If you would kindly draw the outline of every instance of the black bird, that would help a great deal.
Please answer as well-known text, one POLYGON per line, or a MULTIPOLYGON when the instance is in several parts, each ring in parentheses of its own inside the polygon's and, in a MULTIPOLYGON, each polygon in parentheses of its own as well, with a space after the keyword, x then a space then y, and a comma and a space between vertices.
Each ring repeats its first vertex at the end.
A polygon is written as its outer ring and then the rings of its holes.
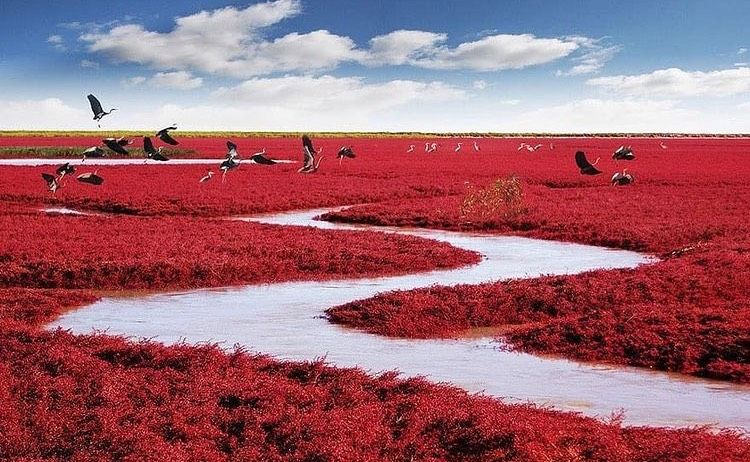
POLYGON ((228 171, 233 169, 239 167, 241 160, 237 151, 237 145, 230 141, 227 141, 226 145, 228 150, 226 158, 220 165, 220 169, 222 172, 222 182, 225 182, 225 177, 228 171))
POLYGON ((97 175, 97 171, 93 172, 88 172, 77 176, 77 180, 81 182, 90 184, 95 185, 100 185, 105 181, 102 177, 97 175))
POLYGON ((314 148, 311 139, 306 135, 302 135, 303 149, 303 166, 298 171, 298 173, 315 173, 318 169, 323 156, 320 156, 316 164, 315 160, 315 156, 323 151, 321 150, 316 152, 314 148))
POLYGON ((338 152, 337 155, 341 164, 343 158, 350 158, 352 159, 356 157, 356 156, 351 146, 342 146, 338 152))
POLYGON ((634 154, 630 146, 624 147, 626 146, 621 146, 613 152, 612 158, 616 160, 634 160, 635 158, 634 154))
MULTIPOLYGON (((104 111, 101 104, 97 98, 94 95, 90 94, 87 97, 89 101, 92 111, 94 115, 93 120, 99 122, 104 116, 109 114, 118 109, 113 108, 108 112, 104 111)), ((97 125, 100 127, 100 124, 97 125)))
POLYGON ((143 162, 146 163, 148 159, 152 159, 158 161, 168 161, 169 159, 161 153, 162 147, 155 149, 150 137, 143 137, 143 142, 144 152, 147 159, 143 162))
POLYGON ((58 167, 56 170, 57 175, 59 175, 59 179, 61 179, 67 174, 73 174, 75 171, 75 167, 73 166, 68 162, 58 167))
POLYGON ((178 141, 171 137, 168 132, 170 130, 176 130, 178 126, 174 125, 163 129, 157 132, 155 136, 156 136, 165 143, 172 145, 179 145, 178 141))
POLYGON ((601 173, 601 170, 596 169, 595 165, 599 162, 600 158, 597 158, 593 164, 588 161, 583 151, 577 151, 575 154, 575 160, 581 174, 586 175, 596 175, 601 173))
POLYGON ((106 151, 98 146, 94 146, 87 149, 82 153, 83 157, 82 163, 88 158, 100 158, 106 156, 106 151))
POLYGON ((266 165, 273 165, 277 163, 276 161, 265 156, 265 148, 263 148, 261 152, 256 153, 251 156, 250 161, 257 164, 266 165))
POLYGON ((627 173, 627 169, 623 169, 623 172, 617 172, 612 176, 611 181, 612 186, 623 186, 631 184, 634 182, 634 178, 631 174, 627 173))
POLYGON ((109 149, 116 153, 124 155, 129 155, 129 152, 119 143, 118 139, 112 138, 106 138, 101 141, 109 148, 109 149))
POLYGON ((44 180, 47 184, 48 190, 55 194, 57 189, 61 186, 60 185, 57 178, 53 175, 46 173, 42 173, 41 175, 44 180))

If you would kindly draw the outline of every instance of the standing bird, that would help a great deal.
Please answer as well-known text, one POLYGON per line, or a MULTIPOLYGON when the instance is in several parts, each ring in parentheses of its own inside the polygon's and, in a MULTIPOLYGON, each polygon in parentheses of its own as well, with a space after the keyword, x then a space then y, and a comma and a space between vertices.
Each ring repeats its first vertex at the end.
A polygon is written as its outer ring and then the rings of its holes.
POLYGON ((90 184, 95 185, 100 185, 105 181, 102 177, 97 175, 97 171, 92 172, 88 172, 77 176, 77 180, 81 182, 90 184))
POLYGON ((342 146, 338 152, 337 154, 337 158, 339 158, 340 165, 344 158, 348 158, 352 159, 356 157, 356 156, 351 146, 342 146))
POLYGON ((101 141, 109 148, 109 149, 116 153, 124 155, 129 155, 129 153, 117 139, 113 138, 106 138, 101 141))
POLYGON ((233 169, 239 167, 241 160, 237 151, 237 145, 230 141, 227 141, 226 145, 228 150, 226 158, 220 165, 220 169, 222 172, 222 182, 225 182, 225 177, 228 171, 233 169))
POLYGON ((463 144, 459 142, 454 150, 454 152, 459 152, 461 149, 462 145, 463 144))
POLYGON ((627 173, 627 169, 623 169, 623 172, 617 172, 612 176, 611 181, 612 186, 623 186, 631 184, 634 182, 634 178, 631 174, 627 173))
POLYGON ((214 173, 213 171, 209 170, 206 175, 202 177, 199 179, 199 183, 204 183, 208 181, 213 177, 214 173))
POLYGON ((99 121, 106 115, 110 114, 117 109, 112 107, 108 112, 104 111, 101 104, 97 98, 94 95, 90 94, 87 97, 89 101, 92 111, 94 115, 93 120, 97 121, 99 127, 101 127, 99 121))
POLYGON ((478 152, 480 151, 480 147, 478 143, 475 140, 473 143, 473 147, 474 151, 478 152))
POLYGON ((250 162, 257 164, 264 165, 273 165, 278 162, 265 156, 266 151, 264 147, 260 152, 253 154, 250 159, 250 162))
POLYGON ((41 175, 45 182, 46 182, 48 190, 55 194, 57 190, 60 186, 60 184, 55 176, 47 173, 42 173, 41 175))
POLYGON ((630 146, 624 147, 626 146, 621 146, 613 152, 612 158, 616 160, 634 160, 635 158, 634 154, 630 146))
POLYGON ((322 148, 320 151, 315 151, 311 139, 306 135, 302 135, 303 149, 303 166, 298 171, 298 173, 314 173, 318 170, 323 157, 322 154, 318 159, 317 164, 314 157, 322 152, 322 148))
POLYGON ((169 159, 161 153, 162 147, 155 149, 150 137, 144 137, 143 142, 144 154, 146 158, 144 161, 145 164, 150 158, 157 161, 168 161, 169 159))
POLYGON ((83 151, 82 156, 83 156, 82 163, 88 158, 100 158, 106 156, 106 151, 98 146, 93 146, 83 151))
POLYGON ((179 145, 178 141, 177 141, 169 135, 168 131, 177 129, 176 124, 171 126, 163 129, 159 131, 155 134, 161 141, 167 144, 174 145, 179 145))
POLYGON ((667 149, 667 145, 660 141, 659 145, 661 149, 667 150, 665 149, 667 149))
POLYGON ((581 174, 586 175, 596 175, 601 173, 601 170, 596 169, 595 165, 599 162, 600 158, 597 158, 593 164, 588 161, 583 151, 577 151, 575 154, 575 160, 581 174))
POLYGON ((67 174, 73 174, 75 171, 75 167, 68 162, 58 167, 56 170, 57 175, 59 175, 59 179, 61 179, 67 174))
POLYGON ((428 142, 425 142, 425 152, 429 153, 430 151, 430 146, 428 142))
POLYGON ((413 144, 411 144, 406 152, 409 153, 410 153, 414 152, 415 148, 415 145, 413 144))

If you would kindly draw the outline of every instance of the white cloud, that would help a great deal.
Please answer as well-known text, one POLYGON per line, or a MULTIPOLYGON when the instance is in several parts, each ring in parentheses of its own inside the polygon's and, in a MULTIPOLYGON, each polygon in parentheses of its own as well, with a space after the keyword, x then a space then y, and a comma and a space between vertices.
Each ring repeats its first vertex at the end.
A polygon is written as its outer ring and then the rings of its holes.
POLYGON ((746 67, 750 66, 750 62, 737 62, 733 64, 736 67, 746 67))
POLYGON ((617 100, 585 99, 564 104, 527 111, 519 115, 514 123, 516 129, 522 131, 585 132, 625 132, 688 131, 710 131, 716 129, 716 124, 706 125, 706 117, 701 117, 699 112, 682 108, 672 101, 638 100, 617 100))
POLYGON ((370 40, 369 56, 365 60, 365 64, 380 65, 386 64, 397 65, 412 63, 422 57, 434 53, 438 44, 447 40, 447 35, 438 33, 414 30, 398 30, 387 34, 375 37, 370 40))
POLYGON ((747 53, 748 49, 744 47, 738 48, 737 55, 742 55, 746 53, 747 53))
POLYGON ((80 61, 80 65, 82 68, 93 69, 98 69, 100 66, 98 62, 93 61, 85 59, 84 59, 80 61))
POLYGON ((472 84, 472 88, 478 90, 483 90, 487 88, 487 82, 484 80, 475 80, 472 84))
POLYGON ((85 106, 85 99, 80 108, 70 107, 57 98, 48 98, 41 100, 0 101, 0 129, 9 130, 50 129, 79 129, 84 126, 86 121, 91 119, 90 112, 85 106))
POLYGON ((742 67, 738 68, 705 72, 699 71, 690 72, 675 68, 659 70, 646 74, 632 75, 621 75, 588 79, 587 84, 599 87, 604 89, 630 95, 657 95, 671 97, 708 95, 709 96, 727 96, 750 92, 750 68, 742 67))
POLYGON ((181 90, 190 90, 200 87, 203 83, 203 79, 199 77, 194 77, 189 72, 183 71, 177 71, 173 72, 161 72, 157 73, 147 81, 150 85, 156 88, 163 88, 181 90))
POLYGON ((133 77, 127 78, 121 81, 124 86, 137 86, 142 84, 146 82, 147 78, 142 76, 135 76, 133 77))
POLYGON ((506 34, 500 34, 485 37, 477 41, 462 43, 455 48, 441 47, 435 49, 426 57, 413 60, 412 65, 433 69, 467 69, 479 71, 496 71, 508 69, 518 69, 550 62, 569 55, 580 46, 574 42, 556 38, 538 38, 531 34, 510 35, 506 34))
POLYGON ((507 106, 516 106, 520 104, 522 100, 518 99, 508 99, 506 100, 502 100, 501 99, 500 104, 507 106))
POLYGON ((612 59, 618 52, 622 50, 622 46, 618 45, 604 45, 601 39, 593 39, 585 37, 574 36, 567 39, 578 43, 583 51, 580 55, 573 58, 573 61, 579 63, 572 67, 567 71, 558 71, 557 76, 573 76, 594 73, 598 73, 604 65, 612 59))
POLYGON ((47 43, 51 44, 56 50, 61 51, 65 51, 66 49, 63 37, 60 35, 50 35, 47 39, 47 43))
POLYGON ((462 43, 453 48, 446 46, 447 34, 414 30, 399 30, 372 38, 367 49, 360 49, 350 37, 337 35, 327 30, 318 30, 306 33, 294 32, 275 39, 266 39, 262 33, 270 26, 299 14, 302 8, 299 0, 275 0, 241 9, 227 7, 176 18, 174 28, 167 32, 148 31, 140 24, 116 24, 108 29, 97 29, 79 36, 91 52, 107 55, 116 61, 133 62, 164 70, 190 70, 242 78, 285 72, 305 72, 331 69, 344 62, 356 62, 368 65, 409 65, 432 69, 466 69, 478 71, 495 71, 521 68, 550 62, 569 55, 580 46, 576 39, 554 38, 539 38, 529 34, 499 34, 487 36, 475 41, 462 43))

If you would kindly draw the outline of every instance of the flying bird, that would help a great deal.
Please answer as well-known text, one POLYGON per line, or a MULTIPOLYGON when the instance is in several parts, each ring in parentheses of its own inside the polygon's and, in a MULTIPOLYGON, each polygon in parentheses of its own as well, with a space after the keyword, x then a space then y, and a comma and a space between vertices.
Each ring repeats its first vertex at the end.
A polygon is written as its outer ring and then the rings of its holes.
POLYGON ((177 130, 176 124, 171 126, 163 129, 157 132, 155 136, 165 143, 172 145, 177 145, 180 143, 173 138, 168 134, 169 130, 177 130))
POLYGON ((406 152, 409 153, 413 152, 415 149, 415 145, 413 144, 411 144, 406 152))
MULTIPOLYGON (((99 122, 104 116, 109 114, 118 109, 112 107, 108 112, 104 111, 101 104, 97 98, 93 94, 89 94, 87 97, 89 101, 92 111, 94 115, 93 120, 99 122)), ((101 123, 98 123, 99 128, 101 123)))
POLYGON ((239 167, 241 160, 237 151, 237 145, 230 141, 226 143, 228 151, 226 155, 226 159, 221 163, 219 168, 222 172, 222 182, 224 182, 227 172, 235 168, 239 167))
POLYGON ((90 184, 95 185, 100 185, 105 181, 101 176, 97 175, 97 171, 93 172, 88 172, 77 176, 77 180, 81 182, 90 184))
POLYGON ((474 151, 478 152, 480 151, 480 147, 478 143, 475 140, 473 143, 473 147, 474 151))
POLYGON ((206 175, 202 177, 199 179, 199 183, 204 183, 208 181, 213 177, 214 173, 213 171, 209 170, 206 175))
POLYGON ((623 172, 617 172, 612 176, 611 181, 612 186, 623 186, 628 185, 634 182, 634 178, 631 174, 627 173, 627 169, 623 169, 623 172))
POLYGON ((266 151, 264 147, 260 152, 253 154, 250 159, 250 162, 257 164, 264 165, 273 165, 278 162, 265 156, 266 151))
POLYGON ((580 173, 584 175, 596 175, 601 173, 601 170, 596 169, 595 165, 599 162, 600 158, 597 158, 593 164, 588 161, 583 151, 577 151, 575 154, 575 158, 576 164, 580 170, 580 173))
POLYGON ((630 146, 624 147, 626 146, 621 146, 613 152, 612 158, 616 160, 634 160, 635 156, 630 146))
POLYGON ((316 164, 314 157, 322 152, 322 148, 320 151, 315 151, 311 139, 306 135, 302 135, 303 151, 303 166, 298 171, 298 173, 314 173, 318 170, 323 157, 322 154, 318 159, 316 164))
POLYGON ((521 142, 523 143, 520 143, 517 149, 517 151, 521 151, 522 149, 526 148, 527 144, 525 142, 521 142))
POLYGON ((129 152, 119 143, 118 139, 112 138, 106 138, 101 141, 109 148, 109 149, 116 153, 124 155, 129 155, 129 152))
POLYGON ((162 154, 162 147, 155 149, 150 137, 144 137, 143 142, 144 154, 146 158, 144 162, 145 163, 150 159, 158 161, 166 161, 170 160, 166 156, 162 154))
POLYGON ((352 159, 356 157, 356 156, 351 146, 342 146, 338 152, 337 155, 338 160, 339 158, 340 165, 344 158, 348 158, 352 159))
POLYGON ((48 190, 55 194, 57 190, 60 186, 60 184, 55 176, 47 173, 42 173, 41 175, 45 182, 46 182, 48 190))
POLYGON ((82 163, 88 158, 100 158, 106 156, 106 151, 98 146, 93 146, 83 151, 82 156, 83 156, 82 163))
POLYGON ((115 140, 119 145, 123 147, 133 144, 133 140, 128 139, 124 137, 120 137, 115 140))
POLYGON ((59 179, 61 179, 67 174, 73 174, 75 171, 75 167, 73 166, 68 162, 58 167, 56 170, 57 175, 59 175, 59 179))

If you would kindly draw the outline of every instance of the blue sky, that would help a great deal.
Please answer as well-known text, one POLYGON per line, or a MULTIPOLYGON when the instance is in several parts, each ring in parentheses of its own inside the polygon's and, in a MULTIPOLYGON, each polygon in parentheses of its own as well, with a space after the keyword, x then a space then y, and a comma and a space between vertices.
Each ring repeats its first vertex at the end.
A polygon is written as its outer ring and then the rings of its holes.
POLYGON ((750 16, 750 1, 579 1, 419 0, 414 1, 274 0, 266 2, 198 1, 87 1, 55 2, 6 0, 0 3, 0 129, 37 128, 94 129, 85 97, 90 91, 118 111, 103 120, 107 128, 148 128, 174 123, 185 129, 234 130, 548 131, 567 132, 620 131, 750 132, 750 40, 744 21, 750 16))

